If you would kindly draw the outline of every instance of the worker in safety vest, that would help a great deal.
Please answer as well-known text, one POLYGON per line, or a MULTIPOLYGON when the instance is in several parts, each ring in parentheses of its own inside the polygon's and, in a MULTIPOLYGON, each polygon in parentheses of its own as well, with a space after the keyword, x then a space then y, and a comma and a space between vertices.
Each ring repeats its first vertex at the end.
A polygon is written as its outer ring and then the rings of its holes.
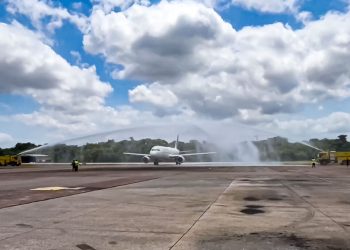
POLYGON ((71 166, 72 164, 72 171, 78 171, 79 163, 79 161, 77 160, 73 160, 71 166))
POLYGON ((313 157, 312 162, 312 168, 315 168, 316 166, 316 161, 313 157))

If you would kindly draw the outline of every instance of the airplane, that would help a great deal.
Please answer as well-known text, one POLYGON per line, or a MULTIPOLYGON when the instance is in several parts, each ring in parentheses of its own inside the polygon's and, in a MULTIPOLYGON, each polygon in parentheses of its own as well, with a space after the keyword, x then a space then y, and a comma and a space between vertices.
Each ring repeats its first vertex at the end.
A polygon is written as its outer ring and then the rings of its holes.
POLYGON ((148 163, 152 161, 153 161, 154 165, 159 165, 160 160, 161 161, 165 161, 174 160, 176 164, 177 165, 181 165, 185 160, 185 156, 206 155, 211 154, 215 154, 216 152, 191 153, 185 153, 189 151, 179 151, 177 147, 178 147, 178 143, 179 137, 178 135, 174 147, 157 146, 153 146, 150 151, 149 154, 133 153, 125 152, 123 154, 127 155, 142 156, 142 159, 144 163, 148 163))

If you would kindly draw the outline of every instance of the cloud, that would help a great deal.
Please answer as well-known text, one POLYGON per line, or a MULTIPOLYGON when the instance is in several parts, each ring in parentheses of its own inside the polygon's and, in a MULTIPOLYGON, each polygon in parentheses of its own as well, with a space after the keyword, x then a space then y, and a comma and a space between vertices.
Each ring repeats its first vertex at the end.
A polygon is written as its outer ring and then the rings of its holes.
POLYGON ((84 47, 90 54, 103 54, 108 63, 123 64, 124 70, 113 73, 116 78, 137 78, 154 80, 175 78, 184 72, 195 71, 204 66, 200 59, 202 45, 214 43, 218 46, 230 40, 231 34, 222 34, 226 32, 231 32, 229 23, 224 23, 218 14, 212 9, 208 8, 201 4, 190 2, 172 2, 162 1, 157 5, 147 6, 134 5, 124 12, 113 12, 106 14, 99 10, 94 11, 91 16, 91 28, 84 38, 84 47))
POLYGON ((57 54, 47 45, 42 42, 36 34, 17 23, 10 24, 0 23, 0 49, 2 52, 0 56, 0 93, 11 93, 28 95, 34 98, 38 103, 52 109, 63 110, 72 113, 84 111, 90 111, 104 104, 104 99, 112 90, 110 85, 100 81, 93 66, 88 68, 81 68, 70 65, 67 61, 57 54))
POLYGON ((255 10, 260 12, 275 13, 296 13, 301 2, 300 0, 263 0, 265 1, 257 0, 232 0, 232 5, 237 5, 249 10, 255 10))
POLYGON ((77 51, 70 51, 70 54, 74 60, 76 65, 82 68, 88 68, 89 66, 89 64, 85 63, 82 62, 82 58, 80 53, 77 51))
POLYGON ((83 5, 82 2, 73 2, 72 5, 73 8, 77 10, 80 10, 81 9, 83 5))
POLYGON ((130 101, 133 102, 145 102, 150 103, 156 106, 162 106, 166 108, 173 107, 178 103, 178 100, 174 93, 170 91, 170 90, 159 84, 155 83, 154 83, 149 86, 144 85, 140 85, 136 87, 136 88, 130 91, 129 90, 130 101))
MULTIPOLYGON (((319 20, 311 20, 309 13, 298 13, 305 26, 295 31, 290 26, 279 23, 256 27, 246 27, 238 31, 220 17, 210 4, 197 1, 164 1, 151 5, 147 2, 123 1, 110 0, 95 2, 90 17, 86 18, 60 7, 53 6, 52 2, 31 0, 32 6, 23 1, 9 1, 8 10, 26 15, 41 29, 42 21, 48 17, 54 28, 59 27, 64 19, 76 24, 84 34, 84 50, 93 55, 102 55, 108 63, 116 67, 111 76, 117 79, 136 79, 141 84, 128 92, 131 104, 143 104, 142 111, 131 107, 107 107, 104 100, 113 90, 111 85, 100 80, 95 68, 81 63, 79 54, 73 50, 71 55, 76 58, 77 66, 72 65, 60 56, 35 33, 16 23, 0 25, 0 76, 0 92, 29 95, 41 105, 34 113, 13 115, 14 120, 60 132, 64 135, 83 134, 141 123, 163 120, 237 120, 251 124, 264 124, 267 129, 290 129, 289 125, 275 115, 294 114, 310 103, 320 106, 324 100, 350 98, 350 69, 347 62, 350 58, 350 25, 350 13, 328 13, 319 20)), ((297 13, 299 1, 244 1, 233 1, 245 8, 274 13, 297 13)), ((295 125, 300 129, 306 130, 301 121, 294 120, 295 125)), ((313 127, 314 131, 324 131, 321 125, 313 127)), ((341 114, 338 123, 348 116, 341 114)), ((326 118, 319 118, 318 123, 326 122, 326 118)), ((337 126, 339 132, 345 126, 337 126)), ((313 126, 312 119, 306 123, 313 126)))
POLYGON ((14 142, 14 140, 12 136, 8 134, 0 132, 0 148, 4 148, 9 146, 13 144, 14 142))
POLYGON ((48 45, 44 44, 36 34, 17 23, 10 24, 0 23, 0 48, 1 52, 0 57, 0 93, 5 94, 15 94, 31 96, 34 100, 40 104, 40 108, 32 113, 24 114, 18 114, 11 116, 17 122, 19 121, 29 125, 60 131, 65 134, 74 133, 82 134, 94 131, 104 127, 129 124, 131 119, 136 117, 137 111, 125 109, 116 109, 104 105, 105 99, 113 90, 110 84, 101 81, 96 73, 95 67, 81 68, 77 66, 70 65, 66 60, 54 52, 48 45))
POLYGON ((13 119, 20 121, 27 125, 45 128, 63 132, 65 136, 70 135, 82 135, 104 130, 111 130, 116 127, 122 127, 130 125, 132 122, 140 120, 143 122, 143 116, 147 115, 147 111, 143 113, 139 111, 126 106, 117 108, 107 107, 105 106, 95 107, 95 109, 91 112, 83 112, 75 114, 71 114, 57 110, 44 108, 29 114, 21 114, 13 115, 13 119))
POLYGON ((272 116, 267 114, 262 114, 262 110, 260 109, 255 110, 253 109, 239 109, 239 111, 238 120, 242 122, 242 123, 254 125, 263 123, 264 122, 269 122, 272 120, 272 116))
POLYGON ((96 10, 101 10, 106 13, 109 13, 116 8, 118 8, 122 10, 125 10, 134 4, 136 4, 146 6, 150 5, 150 1, 148 0, 92 0, 94 7, 92 7, 96 10))
MULTIPOLYGON (((56 29, 61 27, 65 20, 70 22, 74 24, 81 30, 86 29, 87 25, 87 21, 86 17, 81 14, 75 13, 71 13, 65 8, 58 6, 54 6, 52 1, 46 0, 5 0, 7 3, 7 11, 13 14, 21 14, 27 16, 31 21, 34 27, 35 27, 39 30, 43 30, 46 29, 52 32, 56 29)), ((72 4, 77 7, 79 3, 72 4)))
POLYGON ((306 56, 304 60, 305 75, 309 83, 317 83, 319 89, 324 88, 331 92, 336 91, 335 95, 347 97, 349 95, 350 77, 350 68, 347 62, 350 58, 350 27, 346 23, 350 21, 350 11, 345 14, 333 13, 331 12, 318 21, 311 22, 303 29, 297 33, 303 38, 303 41, 307 46, 306 56), (328 87, 332 86, 333 90, 328 87))
MULTIPOLYGON (((350 69, 347 62, 350 57, 349 41, 350 33, 350 13, 329 13, 319 20, 305 22, 305 28, 294 30, 290 26, 279 23, 256 27, 246 27, 238 31, 224 21, 213 9, 198 2, 172 1, 163 1, 158 4, 147 6, 134 5, 124 11, 105 13, 97 9, 90 15, 91 27, 84 37, 84 48, 89 53, 103 55, 107 62, 118 65, 112 76, 122 79, 136 79, 142 82, 149 82, 129 91, 130 101, 148 103, 157 108, 162 106, 158 92, 161 88, 163 94, 170 93, 174 94, 170 100, 176 100, 188 109, 200 115, 217 119, 236 117, 247 121, 248 114, 259 114, 263 120, 271 119, 272 115, 297 112, 308 103, 319 103, 327 99, 349 98, 350 69)), ((295 1, 282 2, 289 6, 295 6, 295 1)))
POLYGON ((290 138, 297 137, 311 138, 313 136, 322 136, 331 134, 350 133, 350 127, 349 129, 350 119, 350 113, 342 112, 333 112, 327 116, 319 118, 313 119, 291 119, 287 120, 275 119, 271 122, 267 123, 263 126, 266 130, 273 131, 278 134, 279 132, 280 134, 290 138))
POLYGON ((313 19, 313 14, 310 12, 306 11, 302 11, 298 13, 295 16, 296 20, 304 24, 305 25, 313 19))
MULTIPOLYGON (((8 116, 7 120, 17 123, 22 123, 27 126, 44 132, 40 135, 46 139, 38 138, 32 140, 48 141, 64 139, 106 130, 107 131, 122 127, 135 126, 135 124, 146 124, 150 121, 160 120, 150 112, 137 110, 129 106, 111 107, 105 105, 105 99, 113 90, 110 84, 101 81, 97 75, 94 66, 88 68, 71 65, 48 45, 43 42, 38 34, 24 27, 16 22, 10 24, 0 23, 0 48, 3 52, 0 56, 0 94, 15 94, 31 96, 34 100, 40 104, 39 109, 29 113, 20 113, 8 116)), ((170 121, 177 118, 180 114, 175 115, 168 115, 165 120, 170 121)), ((180 117, 185 117, 185 111, 180 117)), ((172 98, 176 98, 173 94, 172 98)))
MULTIPOLYGON (((167 137, 173 137, 180 132, 170 128, 173 124, 189 125, 192 122, 197 123, 199 120, 190 113, 183 112, 174 114, 168 114, 162 117, 155 116, 152 112, 139 110, 130 106, 110 107, 106 106, 94 111, 72 115, 55 110, 41 109, 29 114, 17 114, 10 117, 9 119, 16 123, 20 122, 27 126, 27 127, 46 132, 31 140, 52 143, 82 136, 92 135, 96 133, 106 132, 110 131, 128 129, 138 127, 145 127, 142 130, 143 137, 155 134, 152 130, 155 126, 162 125, 164 129, 163 131, 167 131, 167 137)), ((131 130, 122 134, 128 138, 132 135, 133 131, 131 130)), ((96 136, 101 141, 109 138, 96 136)))

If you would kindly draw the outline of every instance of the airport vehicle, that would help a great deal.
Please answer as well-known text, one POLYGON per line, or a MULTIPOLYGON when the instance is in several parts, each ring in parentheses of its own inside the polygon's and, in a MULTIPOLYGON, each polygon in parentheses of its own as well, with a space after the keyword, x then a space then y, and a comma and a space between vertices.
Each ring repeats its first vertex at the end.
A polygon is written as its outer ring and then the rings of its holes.
POLYGON ((318 161, 319 161, 321 165, 326 165, 330 163, 346 164, 347 160, 349 160, 350 162, 350 152, 345 152, 327 151, 323 151, 318 154, 318 161))
POLYGON ((36 163, 49 162, 50 160, 48 155, 42 154, 24 154, 20 153, 21 161, 23 163, 36 163))
POLYGON ((21 165, 22 161, 21 163, 21 157, 19 156, 3 155, 5 156, 0 156, 0 166, 5 166, 9 165, 13 166, 17 166, 21 165))
POLYGON ((179 151, 177 147, 178 147, 178 141, 179 137, 178 136, 174 147, 157 146, 153 146, 150 151, 149 154, 135 153, 124 152, 123 154, 127 155, 131 155, 138 156, 142 157, 142 161, 145 163, 149 163, 149 162, 153 161, 154 165, 159 165, 159 162, 164 161, 175 161, 176 165, 181 165, 185 160, 185 156, 206 155, 211 154, 215 154, 215 152, 192 153, 188 153, 179 151))

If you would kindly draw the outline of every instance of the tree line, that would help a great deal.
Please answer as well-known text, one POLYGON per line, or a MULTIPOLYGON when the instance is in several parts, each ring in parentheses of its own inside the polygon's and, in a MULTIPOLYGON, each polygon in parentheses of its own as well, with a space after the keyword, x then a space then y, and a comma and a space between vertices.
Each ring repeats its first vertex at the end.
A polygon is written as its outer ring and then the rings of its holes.
MULTIPOLYGON (((69 162, 75 159, 85 162, 141 162, 141 157, 126 155, 122 152, 148 153, 152 147, 156 145, 167 146, 174 146, 175 142, 169 142, 159 139, 149 139, 134 140, 132 137, 128 140, 119 141, 109 140, 106 142, 92 143, 88 143, 84 145, 75 145, 57 144, 53 146, 48 146, 34 152, 36 154, 47 154, 52 162, 69 162)), ((257 148, 260 161, 296 161, 309 160, 315 157, 319 151, 314 148, 305 145, 301 143, 291 143, 286 138, 280 137, 276 137, 263 140, 250 142, 257 148)), ((179 142, 179 150, 184 151, 197 152, 214 151, 218 154, 186 157, 186 161, 222 161, 224 153, 227 161, 227 154, 230 160, 234 160, 240 159, 239 155, 243 150, 237 150, 237 146, 224 152, 219 145, 204 141, 192 140, 188 142, 179 142)), ((347 141, 346 135, 340 135, 335 139, 311 139, 306 143, 323 150, 346 151, 350 151, 350 142, 347 141)), ((40 146, 29 142, 27 143, 17 143, 13 148, 0 148, 0 155, 15 155, 19 153, 40 146)), ((244 152, 249 156, 249 152, 244 152)))

